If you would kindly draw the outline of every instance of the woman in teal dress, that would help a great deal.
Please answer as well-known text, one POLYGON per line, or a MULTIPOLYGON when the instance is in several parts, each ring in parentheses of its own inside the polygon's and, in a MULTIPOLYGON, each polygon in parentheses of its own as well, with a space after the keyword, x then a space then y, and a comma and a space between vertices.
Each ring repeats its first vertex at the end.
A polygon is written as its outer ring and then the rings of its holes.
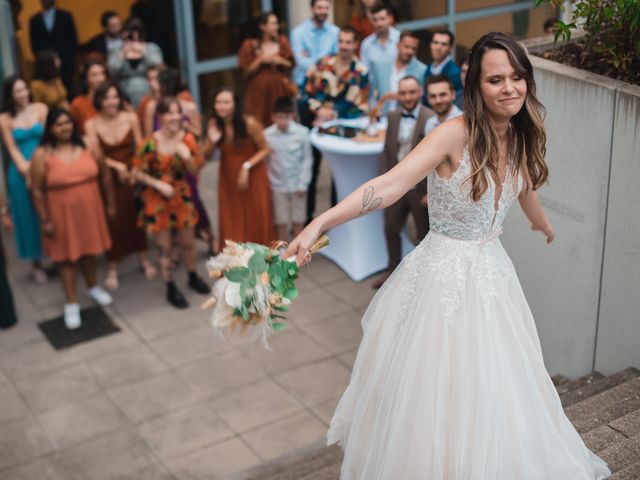
POLYGON ((30 93, 26 81, 17 75, 7 78, 4 84, 2 112, 0 116, 0 129, 3 141, 11 157, 8 173, 8 191, 17 249, 20 258, 32 262, 34 279, 38 283, 46 283, 47 277, 41 262, 43 256, 42 252, 40 228, 38 218, 34 209, 29 189, 29 174, 31 158, 43 134, 43 126, 47 113, 47 108, 44 104, 31 102, 30 93))

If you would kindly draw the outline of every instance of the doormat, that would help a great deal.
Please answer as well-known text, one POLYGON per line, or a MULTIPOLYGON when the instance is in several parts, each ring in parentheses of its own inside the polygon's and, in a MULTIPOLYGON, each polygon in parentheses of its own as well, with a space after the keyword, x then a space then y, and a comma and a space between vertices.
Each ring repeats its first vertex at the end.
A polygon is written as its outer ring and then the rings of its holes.
POLYGON ((80 311, 82 322, 80 327, 72 330, 68 329, 65 325, 63 316, 41 322, 38 325, 42 332, 53 347, 57 350, 68 348, 75 345, 93 340, 101 337, 119 332, 120 328, 114 323, 101 307, 97 306, 86 308, 80 311))

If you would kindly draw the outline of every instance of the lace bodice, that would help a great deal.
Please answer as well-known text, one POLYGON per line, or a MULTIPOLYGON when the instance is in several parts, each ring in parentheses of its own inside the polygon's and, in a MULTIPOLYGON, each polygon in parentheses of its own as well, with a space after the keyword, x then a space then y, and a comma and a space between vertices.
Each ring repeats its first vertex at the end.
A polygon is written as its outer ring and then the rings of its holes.
POLYGON ((494 181, 490 176, 488 189, 476 203, 471 197, 471 181, 463 181, 468 178, 470 170, 469 150, 465 147, 460 165, 450 178, 446 179, 440 177, 435 170, 428 176, 429 212, 430 230, 454 238, 466 240, 483 240, 488 238, 499 231, 509 209, 521 191, 523 183, 520 173, 515 179, 508 170, 496 211, 494 207, 496 186, 494 181))

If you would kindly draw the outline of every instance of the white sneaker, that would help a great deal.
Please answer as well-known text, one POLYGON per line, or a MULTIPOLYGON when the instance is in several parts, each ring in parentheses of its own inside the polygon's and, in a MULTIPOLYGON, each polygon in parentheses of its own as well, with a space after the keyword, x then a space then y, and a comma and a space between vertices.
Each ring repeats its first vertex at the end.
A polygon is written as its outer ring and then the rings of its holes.
POLYGON ((113 300, 110 294, 104 289, 101 286, 97 285, 88 290, 89 295, 101 306, 107 306, 112 304, 113 300))
POLYGON ((80 309, 78 303, 72 304, 65 304, 64 309, 64 320, 65 326, 69 329, 76 329, 81 326, 81 322, 80 309))

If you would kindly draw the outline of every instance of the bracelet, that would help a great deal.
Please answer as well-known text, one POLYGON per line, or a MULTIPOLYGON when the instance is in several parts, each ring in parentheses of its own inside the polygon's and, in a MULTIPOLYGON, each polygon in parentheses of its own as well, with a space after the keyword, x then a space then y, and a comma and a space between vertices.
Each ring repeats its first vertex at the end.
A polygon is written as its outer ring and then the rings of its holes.
POLYGON ((249 161, 245 161, 242 165, 242 168, 245 170, 249 171, 251 169, 252 165, 249 161))

